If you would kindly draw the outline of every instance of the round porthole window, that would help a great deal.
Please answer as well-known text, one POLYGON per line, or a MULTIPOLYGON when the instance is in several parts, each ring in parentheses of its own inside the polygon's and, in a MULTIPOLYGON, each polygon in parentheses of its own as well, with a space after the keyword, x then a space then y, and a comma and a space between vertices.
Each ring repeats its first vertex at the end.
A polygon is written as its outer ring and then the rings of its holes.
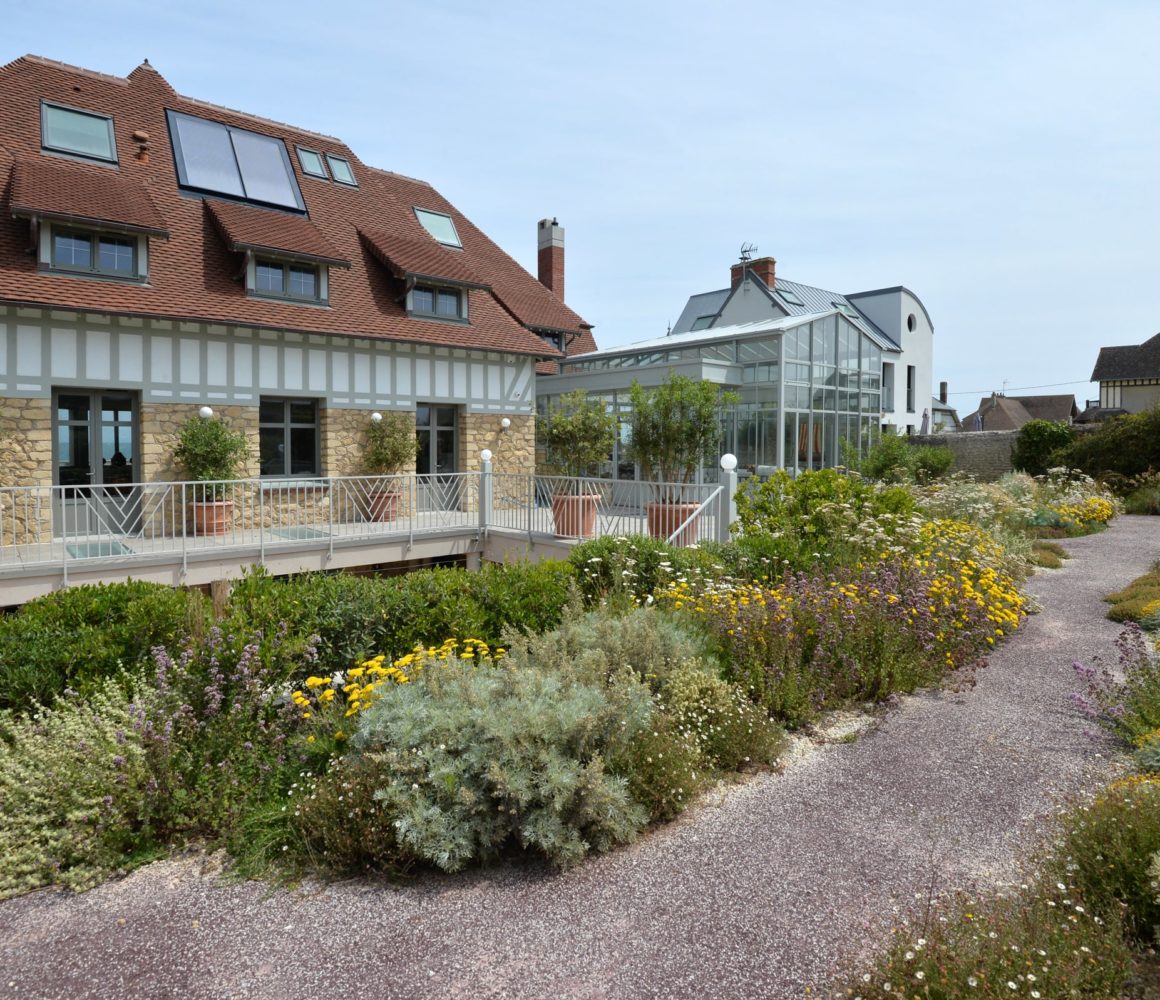
POLYGON ((913 332, 915 331, 917 324, 916 318, 914 314, 909 314, 907 318, 907 327, 908 331, 913 332))

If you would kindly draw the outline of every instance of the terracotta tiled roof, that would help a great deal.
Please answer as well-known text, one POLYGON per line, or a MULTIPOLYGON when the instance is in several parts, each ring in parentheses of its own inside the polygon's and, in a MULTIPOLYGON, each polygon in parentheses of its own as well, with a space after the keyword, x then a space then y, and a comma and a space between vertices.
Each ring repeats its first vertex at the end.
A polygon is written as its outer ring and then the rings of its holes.
POLYGON ((555 355, 534 330, 555 329, 577 340, 570 353, 592 339, 582 319, 491 241, 433 188, 419 181, 367 167, 339 140, 182 97, 148 64, 140 66, 126 78, 108 76, 25 55, 0 68, 0 301, 103 312, 174 318, 485 349, 549 357, 555 355), (250 296, 234 278, 238 269, 230 244, 302 251, 307 230, 277 213, 252 208, 244 215, 270 224, 259 235, 242 224, 232 206, 207 212, 200 198, 179 190, 166 116, 169 109, 283 140, 306 205, 310 238, 326 244, 325 257, 350 262, 350 268, 329 275, 329 308, 321 309, 250 296), (50 160, 79 179, 74 186, 99 185, 116 176, 139 210, 150 201, 170 239, 150 245, 148 284, 66 279, 42 270, 30 254, 28 221, 13 218, 14 195, 23 190, 17 162, 50 160), (445 253, 414 217, 415 206, 449 214, 463 242, 460 264, 482 288, 470 288, 470 323, 448 323, 409 317, 402 302, 402 283, 361 237, 359 231, 414 242, 445 253), (113 117, 117 166, 67 161, 41 153, 40 106, 42 99, 113 117), (302 173, 295 146, 347 159, 359 185, 355 188, 302 173), (148 156, 142 159, 134 133, 148 132, 148 156))
POLYGON ((237 203, 206 199, 206 206, 231 250, 252 250, 282 253, 348 268, 352 263, 340 255, 310 220, 294 214, 259 208, 237 203))
POLYGON ((422 277, 447 280, 458 284, 483 288, 488 286, 463 261, 463 254, 445 247, 431 240, 416 240, 380 232, 368 232, 360 230, 360 234, 377 258, 398 277, 422 277))
POLYGON ((37 159, 18 159, 12 168, 11 213, 18 216, 35 216, 79 223, 96 223, 114 226, 127 231, 145 233, 163 238, 169 235, 165 222, 143 184, 123 176, 112 169, 87 167, 64 160, 45 156, 37 159))

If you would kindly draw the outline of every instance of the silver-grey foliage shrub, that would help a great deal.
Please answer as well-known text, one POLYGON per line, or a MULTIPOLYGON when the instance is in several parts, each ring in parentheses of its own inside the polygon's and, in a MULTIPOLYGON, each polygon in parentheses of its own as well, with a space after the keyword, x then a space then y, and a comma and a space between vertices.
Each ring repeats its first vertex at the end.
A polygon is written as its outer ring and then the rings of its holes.
POLYGON ((575 864, 591 850, 602 851, 635 838, 649 819, 649 811, 632 797, 626 780, 607 771, 605 759, 619 755, 648 724, 654 708, 647 689, 624 671, 602 687, 530 665, 478 667, 456 661, 428 663, 411 684, 386 686, 361 721, 354 745, 377 760, 383 780, 375 795, 392 818, 399 851, 452 872, 493 857, 509 842, 539 851, 560 867, 575 864))

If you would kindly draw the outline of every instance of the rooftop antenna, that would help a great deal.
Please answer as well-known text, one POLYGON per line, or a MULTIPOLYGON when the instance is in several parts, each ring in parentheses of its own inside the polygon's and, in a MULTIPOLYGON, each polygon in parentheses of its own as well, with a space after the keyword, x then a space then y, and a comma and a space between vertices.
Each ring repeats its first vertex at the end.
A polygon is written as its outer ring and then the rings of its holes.
POLYGON ((748 264, 752 257, 757 251, 758 247, 751 243, 743 243, 740 250, 740 260, 742 264, 748 264))
POLYGON ((1002 383, 1002 395, 1006 395, 1007 386, 1009 379, 1004 379, 1002 383))

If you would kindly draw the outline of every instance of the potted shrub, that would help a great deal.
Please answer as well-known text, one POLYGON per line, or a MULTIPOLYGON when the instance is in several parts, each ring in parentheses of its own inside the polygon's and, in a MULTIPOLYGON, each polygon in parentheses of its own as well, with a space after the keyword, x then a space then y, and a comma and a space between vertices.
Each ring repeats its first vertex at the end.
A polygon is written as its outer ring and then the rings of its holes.
MULTIPOLYGON (((705 463, 712 460, 721 438, 721 422, 725 406, 737 401, 736 394, 724 392, 714 383, 693 380, 679 374, 670 374, 669 380, 655 389, 647 390, 634 380, 630 390, 631 405, 629 456, 639 464, 643 479, 652 483, 654 500, 645 506, 650 536, 667 539, 691 516, 699 505, 691 499, 690 486, 705 463)), ((683 536, 676 541, 682 545, 694 539, 683 536)))
POLYGON ((590 538, 593 534, 600 495, 583 485, 583 477, 589 475, 593 466, 609 457, 615 440, 616 420, 606 409, 602 400, 589 398, 584 390, 576 390, 560 397, 558 404, 550 411, 543 439, 552 459, 568 478, 558 481, 552 495, 552 507, 556 533, 560 537, 590 538))
POLYGON ((363 467, 367 474, 376 478, 367 486, 367 516, 374 521, 392 521, 397 517, 400 493, 397 483, 385 477, 396 477, 410 467, 416 457, 418 445, 413 418, 407 413, 392 411, 385 414, 372 413, 367 430, 363 467))
POLYGON ((190 418, 180 429, 174 457, 185 470, 188 479, 206 485, 195 487, 192 509, 195 535, 214 535, 224 533, 232 521, 233 501, 230 497, 228 481, 239 478, 249 453, 249 444, 244 432, 232 430, 224 420, 214 416, 210 407, 203 407, 197 416, 190 418))

